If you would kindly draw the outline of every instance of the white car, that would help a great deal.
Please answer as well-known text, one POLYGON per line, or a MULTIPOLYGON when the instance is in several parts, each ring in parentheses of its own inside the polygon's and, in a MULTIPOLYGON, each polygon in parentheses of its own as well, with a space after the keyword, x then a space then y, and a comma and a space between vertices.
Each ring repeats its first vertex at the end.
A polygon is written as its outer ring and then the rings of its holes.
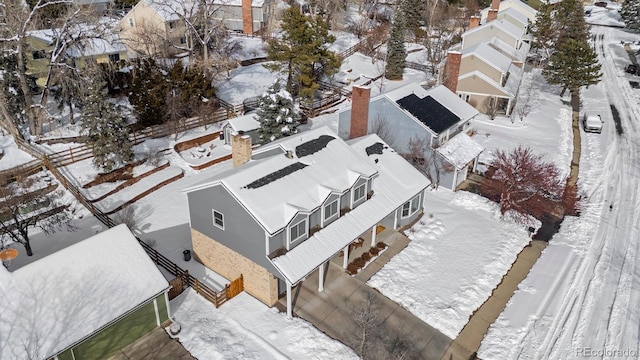
POLYGON ((598 113, 597 115, 593 114, 585 114, 583 120, 583 128, 585 132, 599 133, 603 132, 602 131, 603 122, 600 115, 598 113))

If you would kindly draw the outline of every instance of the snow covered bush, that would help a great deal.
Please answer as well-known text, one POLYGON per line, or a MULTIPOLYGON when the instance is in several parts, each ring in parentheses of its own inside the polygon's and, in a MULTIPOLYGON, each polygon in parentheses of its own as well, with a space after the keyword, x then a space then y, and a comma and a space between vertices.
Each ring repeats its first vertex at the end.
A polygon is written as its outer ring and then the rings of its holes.
POLYGON ((300 121, 299 109, 294 105, 292 96, 286 90, 282 88, 279 82, 275 82, 260 98, 259 105, 257 112, 257 117, 260 124, 260 128, 258 132, 260 136, 260 143, 265 144, 280 138, 297 133, 297 127, 300 121))

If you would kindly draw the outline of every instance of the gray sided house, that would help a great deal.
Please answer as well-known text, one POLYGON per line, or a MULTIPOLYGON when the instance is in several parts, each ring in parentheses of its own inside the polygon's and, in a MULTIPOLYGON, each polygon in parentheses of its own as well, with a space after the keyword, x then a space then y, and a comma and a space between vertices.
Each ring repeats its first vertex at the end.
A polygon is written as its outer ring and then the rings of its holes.
POLYGON ((374 239, 378 224, 390 229, 398 229, 413 222, 422 214, 424 193, 429 181, 376 135, 366 136, 346 143, 326 126, 294 135, 260 147, 255 153, 251 155, 250 142, 233 140, 232 145, 249 147, 245 152, 234 149, 234 154, 248 154, 244 162, 234 158, 234 162, 242 165, 186 190, 189 206, 193 248, 196 258, 208 267, 230 279, 243 275, 245 291, 270 306, 274 305, 282 294, 287 294, 288 314, 291 315, 291 288, 317 269, 323 270, 330 260, 342 253, 347 259, 349 244, 365 233, 371 232, 374 239))
POLYGON ((370 88, 354 88, 351 107, 338 112, 338 131, 341 138, 346 139, 359 137, 365 134, 378 133, 396 151, 401 154, 410 154, 425 164, 420 170, 424 173, 436 184, 454 190, 466 177, 469 169, 475 169, 479 155, 485 149, 470 137, 473 131, 473 119, 479 112, 444 86, 426 90, 417 84, 410 84, 370 100, 370 88), (421 157, 410 144, 421 143, 421 157))
POLYGON ((168 321, 171 317, 167 293, 170 285, 130 231, 125 225, 120 225, 10 272, 0 265, 0 296, 4 305, 0 317, 0 359, 46 359, 69 360, 77 359, 90 360, 107 359, 119 350, 168 321))

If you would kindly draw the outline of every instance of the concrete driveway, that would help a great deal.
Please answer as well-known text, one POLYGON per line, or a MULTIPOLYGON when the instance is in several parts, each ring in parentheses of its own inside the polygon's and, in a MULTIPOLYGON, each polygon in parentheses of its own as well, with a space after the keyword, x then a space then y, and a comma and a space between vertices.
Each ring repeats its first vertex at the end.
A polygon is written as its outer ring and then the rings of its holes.
POLYGON ((385 241, 390 245, 387 250, 364 270, 354 277, 345 273, 341 266, 331 262, 326 271, 324 292, 318 292, 318 271, 313 273, 293 290, 293 314, 306 320, 328 335, 346 344, 365 359, 392 359, 401 357, 407 359, 440 359, 453 341, 377 291, 364 283, 391 258, 405 247, 409 240, 399 233, 385 241))

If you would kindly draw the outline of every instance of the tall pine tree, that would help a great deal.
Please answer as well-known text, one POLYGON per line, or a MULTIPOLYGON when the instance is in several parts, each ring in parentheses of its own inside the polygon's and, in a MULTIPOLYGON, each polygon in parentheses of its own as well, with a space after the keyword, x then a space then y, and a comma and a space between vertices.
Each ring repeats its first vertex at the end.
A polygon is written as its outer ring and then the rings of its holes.
POLYGON ((531 33, 534 38, 533 45, 534 48, 542 50, 545 54, 545 58, 548 58, 550 54, 550 49, 554 46, 557 35, 557 29, 552 18, 552 7, 546 2, 542 2, 536 16, 536 21, 531 27, 531 33))
POLYGON ((598 62, 596 53, 586 40, 573 39, 569 38, 562 42, 556 50, 551 56, 542 74, 549 83, 562 85, 563 89, 561 95, 561 97, 568 88, 574 97, 578 94, 580 87, 597 84, 600 80, 602 73, 600 72, 601 66, 598 62))
POLYGON ((584 9, 581 0, 562 0, 556 5, 555 10, 552 14, 554 25, 557 32, 555 44, 556 50, 565 39, 588 40, 589 36, 589 28, 584 18, 584 9))
POLYGON ((387 46, 387 62, 385 70, 385 77, 390 80, 402 80, 406 58, 406 50, 404 42, 405 33, 404 18, 402 11, 398 11, 394 17, 387 46))
POLYGON ((279 39, 273 39, 269 41, 269 46, 267 51, 269 60, 276 61, 277 63, 264 66, 273 71, 281 71, 286 74, 287 78, 286 88, 289 93, 298 94, 303 97, 310 98, 319 87, 318 78, 322 73, 330 75, 336 72, 340 65, 340 59, 332 52, 328 50, 326 44, 335 42, 335 37, 329 34, 326 22, 319 16, 309 16, 302 14, 297 6, 293 6, 284 11, 281 26, 283 36, 279 39))
POLYGON ((280 83, 276 82, 261 96, 258 110, 257 111, 257 117, 260 124, 258 131, 260 138, 260 143, 265 144, 280 138, 297 133, 297 129, 300 119, 299 111, 294 105, 291 95, 284 89, 282 89, 280 83))
POLYGON ((626 28, 637 31, 640 30, 640 0, 625 0, 622 5, 620 12, 620 14, 625 23, 626 28))
POLYGON ((84 115, 82 125, 82 130, 88 136, 87 144, 91 146, 94 157, 93 163, 96 167, 106 171, 110 171, 133 160, 133 155, 132 145, 129 139, 129 133, 125 119, 121 114, 118 108, 106 98, 103 89, 105 84, 100 82, 95 82, 88 89, 88 94, 85 100, 84 115))

